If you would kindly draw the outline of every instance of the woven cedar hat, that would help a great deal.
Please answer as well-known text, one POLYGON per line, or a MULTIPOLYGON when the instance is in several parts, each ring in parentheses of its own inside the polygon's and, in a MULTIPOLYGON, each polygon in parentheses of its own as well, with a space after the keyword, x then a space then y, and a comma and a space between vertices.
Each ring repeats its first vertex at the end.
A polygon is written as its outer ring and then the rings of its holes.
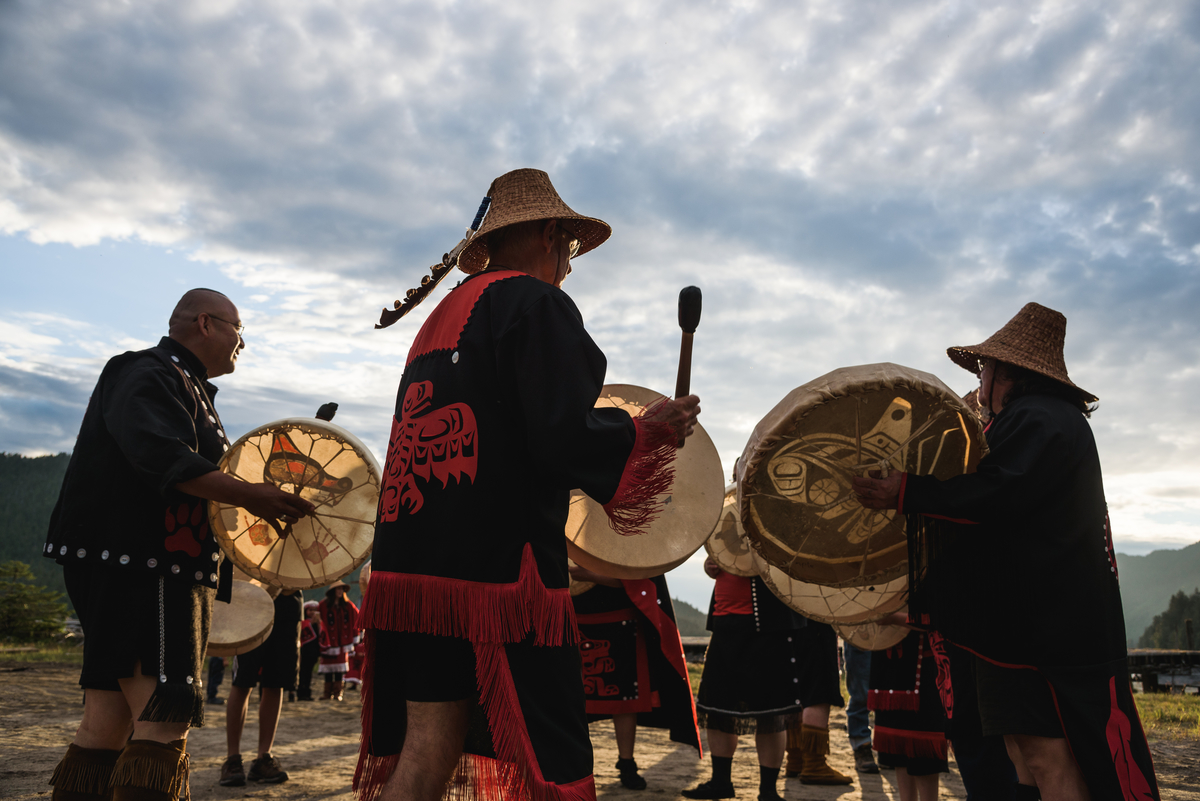
POLYGON ((470 275, 486 268, 488 256, 485 237, 500 228, 528 221, 557 219, 565 221, 565 225, 579 240, 578 256, 588 252, 604 242, 611 235, 611 227, 603 221, 578 214, 563 202, 544 171, 526 168, 512 171, 494 179, 487 193, 492 202, 483 224, 460 256, 458 267, 470 275))
POLYGON ((1076 389, 1085 403, 1097 402, 1097 397, 1077 386, 1069 379, 1064 358, 1066 317, 1059 312, 1032 302, 1027 304, 1001 329, 979 345, 950 347, 946 353, 955 363, 974 374, 979 375, 978 359, 990 358, 1030 370, 1076 389))

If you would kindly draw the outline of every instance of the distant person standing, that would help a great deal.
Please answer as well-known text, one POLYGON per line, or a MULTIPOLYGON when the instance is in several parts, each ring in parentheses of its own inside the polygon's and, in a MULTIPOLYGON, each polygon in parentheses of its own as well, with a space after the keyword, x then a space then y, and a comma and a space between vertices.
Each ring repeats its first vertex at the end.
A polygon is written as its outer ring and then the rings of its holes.
POLYGON ((344 678, 349 668, 349 655, 362 637, 358 629, 359 608, 347 597, 348 585, 339 580, 327 588, 325 599, 319 602, 322 631, 320 664, 318 670, 324 677, 325 685, 322 700, 342 701, 344 678))
POLYGON ((638 726, 667 729, 671 740, 695 748, 699 759, 701 742, 683 649, 665 576, 636 580, 618 580, 574 565, 570 569, 573 580, 591 582, 597 585, 572 597, 581 636, 582 671, 588 721, 613 719, 619 758, 615 766, 622 786, 634 790, 646 790, 647 782, 639 773, 634 754, 638 726))
POLYGON ((283 692, 295 690, 299 660, 303 602, 301 591, 281 592, 274 600, 274 622, 270 635, 261 645, 246 653, 234 657, 233 679, 226 712, 227 758, 221 769, 219 784, 223 786, 244 786, 247 779, 266 784, 286 782, 288 775, 271 753, 283 704, 283 692), (256 686, 262 686, 258 709, 258 754, 247 773, 244 769, 240 746, 250 694, 256 686))
POLYGON ((758 801, 780 801, 776 783, 786 754, 789 724, 803 727, 803 743, 797 747, 797 774, 826 784, 850 782, 827 765, 829 709, 833 705, 842 706, 836 656, 836 635, 829 626, 822 628, 790 609, 770 591, 760 577, 744 578, 725 573, 711 557, 705 560, 705 573, 716 579, 707 626, 712 633, 696 702, 700 725, 707 727, 712 771, 711 779, 680 793, 689 799, 723 799, 736 797, 732 779, 732 764, 740 734, 753 732, 760 771, 758 801))
POLYGON ((207 525, 208 499, 239 506, 261 517, 293 523, 314 510, 310 503, 268 484, 246 484, 222 473, 216 465, 229 444, 212 399, 218 390, 208 379, 231 373, 245 344, 238 309, 226 296, 211 289, 193 289, 184 294, 170 316, 169 333, 155 347, 114 357, 105 367, 90 399, 50 524, 44 554, 63 565, 66 587, 85 634, 81 685, 85 690, 84 719, 51 780, 54 801, 123 800, 166 801, 187 796, 189 784, 185 740, 189 727, 202 725, 204 705, 203 664, 214 596, 227 601, 231 579, 207 525))
POLYGON ((321 630, 319 603, 315 601, 305 601, 304 606, 304 619, 302 623, 301 636, 300 661, 297 695, 298 701, 313 701, 311 686, 314 672, 319 661, 321 650, 320 642, 321 630))
POLYGON ((872 652, 857 648, 849 642, 845 642, 843 651, 847 690, 849 698, 846 710, 849 741, 854 754, 856 771, 867 774, 879 774, 879 768, 874 759, 872 747, 872 736, 868 703, 869 683, 872 661, 872 652))

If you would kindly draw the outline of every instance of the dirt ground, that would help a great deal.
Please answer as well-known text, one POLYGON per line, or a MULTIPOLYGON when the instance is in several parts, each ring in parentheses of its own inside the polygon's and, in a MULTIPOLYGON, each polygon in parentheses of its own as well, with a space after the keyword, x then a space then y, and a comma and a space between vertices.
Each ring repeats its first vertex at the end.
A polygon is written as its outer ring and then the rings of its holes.
MULTIPOLYGON (((291 777, 281 785, 222 788, 216 782, 225 753, 224 707, 208 705, 206 726, 190 733, 192 799, 258 799, 351 801, 350 783, 357 755, 360 707, 357 695, 349 693, 345 702, 285 703, 274 752, 291 777)), ((82 712, 82 694, 77 686, 78 667, 44 666, 0 668, 0 799, 50 798, 47 780, 78 725, 82 712)), ((591 726, 596 755, 596 779, 600 798, 676 799, 680 791, 709 777, 708 761, 698 762, 694 751, 670 742, 662 731, 640 730, 636 758, 650 787, 640 793, 621 788, 614 767, 617 755, 611 722, 600 722, 591 726)), ((1156 741, 1151 743, 1164 800, 1200 801, 1200 744, 1193 741, 1156 741)), ((876 776, 856 775, 853 786, 832 788, 801 786, 797 780, 780 780, 781 793, 788 799, 898 799, 893 775, 886 771, 876 776)), ((755 799, 757 787, 757 765, 752 746, 740 748, 734 762, 734 782, 741 799, 755 799)), ((843 713, 832 720, 832 764, 844 773, 854 774, 843 713)), ((962 799, 966 796, 957 771, 942 777, 940 799, 962 799)), ((242 743, 252 753, 257 733, 257 717, 253 700, 242 743)))

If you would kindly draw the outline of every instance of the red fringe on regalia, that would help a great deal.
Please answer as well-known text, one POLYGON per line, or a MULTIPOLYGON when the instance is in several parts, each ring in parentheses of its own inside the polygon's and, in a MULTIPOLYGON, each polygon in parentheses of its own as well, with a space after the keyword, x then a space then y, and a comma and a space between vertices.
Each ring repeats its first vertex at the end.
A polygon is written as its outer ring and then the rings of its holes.
POLYGON ((619 534, 626 536, 641 534, 656 517, 659 509, 658 496, 670 491, 674 481, 674 469, 672 465, 676 455, 677 437, 669 425, 658 422, 652 423, 645 419, 656 413, 668 399, 664 398, 646 409, 635 420, 636 440, 614 497, 604 507, 611 527, 619 534))
POLYGON ((873 747, 877 752, 945 760, 948 755, 948 745, 945 735, 940 732, 929 732, 893 729, 876 725, 873 732, 873 747))
POLYGON ((503 645, 521 641, 534 631, 536 646, 559 646, 579 643, 579 635, 568 589, 547 589, 541 581, 530 545, 525 545, 518 580, 510 584, 492 584, 431 576, 374 571, 359 621, 366 631, 366 656, 362 679, 362 743, 353 785, 358 801, 375 801, 399 761, 399 754, 379 756, 370 754, 373 711, 374 629, 399 630, 464 638, 474 644, 481 705, 484 709, 497 759, 465 754, 444 797, 461 801, 595 801, 594 780, 592 776, 561 786, 544 780, 523 718, 503 645))

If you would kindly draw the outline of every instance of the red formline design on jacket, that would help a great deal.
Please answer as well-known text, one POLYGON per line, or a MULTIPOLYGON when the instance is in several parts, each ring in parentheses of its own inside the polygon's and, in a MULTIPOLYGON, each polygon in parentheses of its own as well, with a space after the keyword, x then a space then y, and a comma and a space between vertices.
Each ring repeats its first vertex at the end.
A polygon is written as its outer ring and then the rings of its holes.
POLYGON ((434 390, 432 381, 413 382, 406 390, 399 421, 394 416, 378 509, 378 517, 381 522, 397 521, 402 507, 410 515, 417 513, 424 504, 424 497, 417 486, 416 479, 421 478, 427 483, 436 478, 446 488, 452 479, 461 482, 474 482, 478 467, 478 427, 473 410, 466 403, 454 403, 435 409, 431 407, 434 390))

